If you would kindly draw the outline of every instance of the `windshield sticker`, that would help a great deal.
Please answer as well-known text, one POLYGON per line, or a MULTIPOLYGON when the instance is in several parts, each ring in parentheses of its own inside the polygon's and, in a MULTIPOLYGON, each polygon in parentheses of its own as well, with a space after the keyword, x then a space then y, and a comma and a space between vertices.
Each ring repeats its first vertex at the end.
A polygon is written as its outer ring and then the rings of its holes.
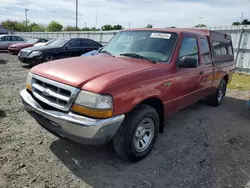
POLYGON ((159 38, 166 39, 170 39, 171 35, 172 34, 162 33, 152 33, 150 37, 151 38, 159 38))

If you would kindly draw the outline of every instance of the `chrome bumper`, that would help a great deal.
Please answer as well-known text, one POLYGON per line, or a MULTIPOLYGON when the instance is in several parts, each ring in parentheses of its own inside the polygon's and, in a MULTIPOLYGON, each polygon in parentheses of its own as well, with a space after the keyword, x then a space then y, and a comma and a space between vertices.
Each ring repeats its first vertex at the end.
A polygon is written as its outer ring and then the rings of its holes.
POLYGON ((82 116, 69 112, 68 113, 59 111, 51 110, 47 110, 41 107, 33 98, 31 94, 25 89, 20 92, 21 98, 24 104, 26 111, 29 112, 32 117, 34 117, 39 124, 55 135, 65 137, 76 142, 84 144, 104 144, 108 141, 113 138, 120 126, 125 116, 124 114, 116 116, 111 118, 105 119, 95 119, 82 116))

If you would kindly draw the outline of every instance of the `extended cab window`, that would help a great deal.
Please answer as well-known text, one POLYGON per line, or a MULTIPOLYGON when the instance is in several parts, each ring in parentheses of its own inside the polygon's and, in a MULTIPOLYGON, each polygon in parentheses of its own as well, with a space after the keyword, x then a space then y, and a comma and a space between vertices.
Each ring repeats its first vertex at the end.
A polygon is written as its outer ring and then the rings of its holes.
POLYGON ((196 58, 197 60, 197 62, 199 62, 198 59, 198 46, 196 38, 192 37, 184 37, 182 41, 182 43, 179 54, 179 59, 177 67, 178 66, 179 68, 179 64, 184 56, 191 56, 196 58))
POLYGON ((201 55, 205 64, 210 64, 211 62, 211 57, 209 45, 208 40, 205 38, 201 38, 201 55))
POLYGON ((229 40, 227 43, 227 45, 228 55, 232 56, 233 55, 233 51, 232 42, 229 40))
POLYGON ((224 55, 228 55, 227 51, 227 47, 226 43, 222 42, 213 41, 213 50, 215 54, 215 55, 220 56, 224 55))

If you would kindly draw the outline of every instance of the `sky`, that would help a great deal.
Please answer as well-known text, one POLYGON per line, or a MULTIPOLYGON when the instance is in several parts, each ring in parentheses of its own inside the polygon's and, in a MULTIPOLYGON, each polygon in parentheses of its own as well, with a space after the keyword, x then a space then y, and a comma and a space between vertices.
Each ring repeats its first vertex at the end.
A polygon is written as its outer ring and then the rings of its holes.
MULTIPOLYGON (((156 28, 168 27, 172 26, 181 27, 191 27, 202 23, 208 26, 223 26, 230 25, 235 21, 239 21, 243 12, 243 19, 250 19, 250 0, 169 0, 78 0, 79 9, 78 18, 78 27, 85 27, 85 22, 87 27, 93 27, 97 26, 97 28, 105 24, 119 24, 126 28, 135 28, 144 27, 148 24, 152 24, 156 28), (98 13, 97 22, 96 21, 97 9, 98 13)), ((6 19, 19 20, 25 20, 25 8, 29 9, 28 14, 28 21, 46 24, 53 20, 59 22, 65 26, 69 25, 76 26, 75 15, 76 0, 0 0, 0 22, 6 19)))

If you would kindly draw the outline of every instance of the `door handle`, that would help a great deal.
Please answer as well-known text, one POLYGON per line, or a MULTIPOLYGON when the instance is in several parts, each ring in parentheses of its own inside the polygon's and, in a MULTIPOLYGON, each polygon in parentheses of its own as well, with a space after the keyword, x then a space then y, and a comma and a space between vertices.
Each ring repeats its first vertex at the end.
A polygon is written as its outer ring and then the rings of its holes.
POLYGON ((203 75, 204 73, 204 71, 200 71, 200 75, 203 75))

